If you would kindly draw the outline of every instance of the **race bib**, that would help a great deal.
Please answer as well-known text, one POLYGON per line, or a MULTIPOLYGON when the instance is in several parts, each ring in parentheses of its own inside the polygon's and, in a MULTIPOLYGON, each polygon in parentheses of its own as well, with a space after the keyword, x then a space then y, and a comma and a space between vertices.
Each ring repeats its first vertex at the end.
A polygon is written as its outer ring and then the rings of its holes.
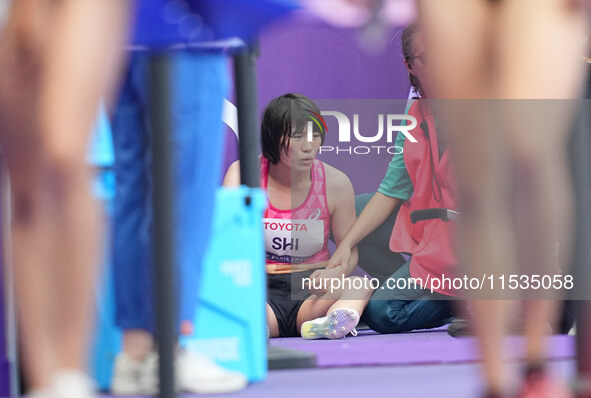
POLYGON ((267 260, 284 263, 297 264, 301 263, 321 250, 324 244, 324 224, 322 220, 308 219, 307 220, 281 219, 263 218, 263 224, 265 239, 267 260))

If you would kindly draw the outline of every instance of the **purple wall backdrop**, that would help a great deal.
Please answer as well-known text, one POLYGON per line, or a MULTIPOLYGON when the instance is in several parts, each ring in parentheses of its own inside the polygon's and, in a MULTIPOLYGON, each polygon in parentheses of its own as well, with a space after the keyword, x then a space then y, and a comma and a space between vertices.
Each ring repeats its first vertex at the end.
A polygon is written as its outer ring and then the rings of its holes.
MULTIPOLYGON (((266 105, 272 98, 290 92, 299 92, 315 100, 320 99, 406 99, 410 90, 406 71, 403 64, 400 37, 404 27, 391 28, 388 34, 389 41, 386 48, 378 54, 369 54, 363 51, 358 43, 359 30, 335 28, 309 15, 300 13, 266 30, 260 37, 260 57, 258 63, 259 112, 261 113, 266 105)), ((353 166, 347 156, 334 157, 328 156, 321 159, 346 172, 354 185, 356 193, 375 192, 392 156, 364 157, 364 167, 353 166)), ((237 143, 233 133, 228 132, 227 137, 225 168, 233 161, 237 159, 237 143)), ((329 135, 332 130, 329 124, 329 135)))
POLYGON ((292 91, 299 91, 314 99, 352 99, 363 98, 372 99, 406 98, 408 93, 408 82, 402 61, 400 39, 402 28, 393 29, 388 34, 392 39, 384 51, 376 55, 371 55, 362 51, 357 42, 358 31, 351 29, 337 29, 311 17, 296 16, 280 25, 267 29, 261 37, 261 54, 258 65, 259 101, 262 109, 273 97, 292 91))

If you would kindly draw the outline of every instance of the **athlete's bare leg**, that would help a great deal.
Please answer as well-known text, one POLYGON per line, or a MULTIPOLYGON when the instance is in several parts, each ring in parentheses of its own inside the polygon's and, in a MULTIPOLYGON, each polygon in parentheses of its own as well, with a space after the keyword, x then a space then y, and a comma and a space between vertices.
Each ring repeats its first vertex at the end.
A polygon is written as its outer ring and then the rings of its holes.
MULTIPOLYGON (((551 275, 560 273, 555 253, 556 243, 560 243, 562 265, 568 264, 571 251, 571 232, 573 228, 573 203, 571 180, 567 162, 568 145, 576 103, 567 99, 580 98, 586 69, 581 57, 584 53, 584 38, 588 31, 588 17, 583 11, 582 2, 555 0, 540 2, 533 0, 503 1, 498 36, 499 98, 558 99, 557 101, 519 101, 513 110, 521 115, 513 118, 510 110, 507 134, 508 149, 514 161, 518 185, 523 192, 516 196, 515 206, 520 213, 517 240, 523 272, 532 274, 551 275)), ((553 322, 556 306, 554 302, 534 301, 528 303, 525 315, 525 332, 528 338, 528 360, 532 363, 540 363, 544 357, 543 340, 548 329, 545 324, 553 322)))
MULTIPOLYGON (((509 195, 504 182, 510 177, 506 159, 496 149, 504 144, 488 124, 489 115, 482 101, 454 101, 487 98, 492 83, 490 79, 494 49, 490 33, 495 30, 497 10, 485 1, 455 0, 442 2, 435 0, 423 0, 420 4, 419 15, 421 27, 425 37, 432 76, 430 83, 434 91, 432 98, 452 100, 434 103, 444 117, 442 121, 442 131, 449 141, 454 157, 454 168, 458 177, 458 190, 462 214, 461 227, 459 231, 459 256, 466 272, 481 274, 496 270, 506 269, 513 261, 512 245, 509 215, 509 195)), ((473 304, 474 331, 479 335, 484 364, 485 378, 491 391, 501 392, 504 386, 502 341, 506 319, 504 302, 489 300, 475 300, 473 304)))
MULTIPOLYGON (((460 253, 462 262, 479 270, 516 270, 516 255, 521 260, 529 255, 528 263, 537 264, 547 270, 552 269, 554 243, 558 239, 568 249, 567 226, 570 219, 570 194, 564 160, 568 128, 564 124, 569 118, 570 107, 554 109, 552 122, 541 127, 538 118, 533 117, 540 109, 524 116, 519 106, 505 108, 506 102, 493 118, 482 110, 476 109, 459 119, 461 110, 450 106, 452 123, 447 123, 447 131, 453 149, 463 215, 460 232, 460 253), (514 171, 520 189, 513 199, 514 171), (522 211, 516 221, 510 218, 516 209, 522 211)), ((573 2, 558 0, 548 2, 518 1, 475 2, 458 0, 442 2, 422 0, 420 14, 434 65, 433 83, 436 98, 575 98, 577 82, 581 82, 583 65, 579 62, 585 22, 579 11, 572 7, 573 2), (472 23, 482 27, 483 31, 465 28, 472 23)), ((501 344, 504 319, 503 303, 498 301, 474 302, 475 327, 482 343, 486 378, 492 391, 499 393, 503 390, 501 344)), ((543 302, 528 303, 525 329, 528 336, 528 361, 533 362, 541 360, 545 326, 553 305, 543 302)))
POLYGON ((12 184, 14 203, 13 232, 13 254, 24 365, 31 388, 45 387, 58 369, 85 369, 94 309, 92 300, 96 267, 100 260, 102 229, 99 208, 89 193, 89 172, 85 159, 89 136, 101 96, 108 95, 113 89, 121 60, 129 2, 118 0, 15 0, 8 23, 2 35, 0 47, 0 62, 4 71, 0 80, 0 129, 12 184))

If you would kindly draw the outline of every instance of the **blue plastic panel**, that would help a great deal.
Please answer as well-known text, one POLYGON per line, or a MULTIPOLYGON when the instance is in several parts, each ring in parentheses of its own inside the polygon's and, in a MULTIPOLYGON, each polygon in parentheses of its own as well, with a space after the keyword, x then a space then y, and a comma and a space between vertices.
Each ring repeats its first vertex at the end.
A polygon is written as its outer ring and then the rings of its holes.
POLYGON ((262 190, 243 187, 237 189, 221 189, 217 192, 212 235, 209 247, 204 260, 199 287, 199 302, 193 324, 188 327, 183 325, 184 332, 193 329, 191 335, 181 337, 180 345, 188 349, 203 353, 213 359, 226 368, 243 372, 250 381, 259 381, 265 378, 267 370, 266 314, 265 310, 266 294, 266 281, 262 217, 263 210, 266 206, 266 195, 262 190))

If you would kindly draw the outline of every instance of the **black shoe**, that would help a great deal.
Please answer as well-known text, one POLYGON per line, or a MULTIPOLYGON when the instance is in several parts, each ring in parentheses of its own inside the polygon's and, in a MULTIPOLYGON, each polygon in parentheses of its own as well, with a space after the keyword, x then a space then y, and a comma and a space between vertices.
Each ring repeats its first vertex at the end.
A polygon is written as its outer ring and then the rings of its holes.
POLYGON ((455 337, 462 337, 474 335, 469 326, 470 322, 468 318, 455 318, 449 325, 447 331, 450 336, 455 337))

